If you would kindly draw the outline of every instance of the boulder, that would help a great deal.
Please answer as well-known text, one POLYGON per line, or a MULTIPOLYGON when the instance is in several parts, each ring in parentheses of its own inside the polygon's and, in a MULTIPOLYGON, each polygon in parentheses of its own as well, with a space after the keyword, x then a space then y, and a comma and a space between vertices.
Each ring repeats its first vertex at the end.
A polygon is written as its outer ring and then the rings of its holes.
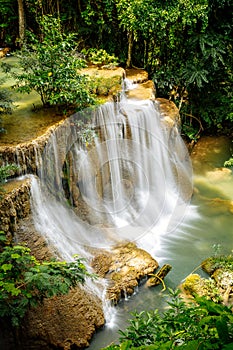
POLYGON ((92 262, 92 266, 94 270, 99 276, 107 279, 109 283, 109 286, 107 290, 106 297, 116 304, 123 298, 132 295, 137 287, 143 279, 145 280, 149 274, 152 274, 158 267, 158 262, 147 252, 137 247, 135 243, 131 242, 124 242, 113 247, 111 251, 105 251, 97 252, 92 262))
POLYGON ((180 286, 184 296, 189 298, 195 295, 204 296, 209 299, 213 300, 214 302, 221 303, 228 306, 233 307, 233 273, 232 269, 233 259, 231 255, 229 256, 215 257, 211 257, 203 261, 201 264, 202 269, 208 274, 209 274, 210 278, 205 278, 201 277, 197 274, 190 274, 180 286))

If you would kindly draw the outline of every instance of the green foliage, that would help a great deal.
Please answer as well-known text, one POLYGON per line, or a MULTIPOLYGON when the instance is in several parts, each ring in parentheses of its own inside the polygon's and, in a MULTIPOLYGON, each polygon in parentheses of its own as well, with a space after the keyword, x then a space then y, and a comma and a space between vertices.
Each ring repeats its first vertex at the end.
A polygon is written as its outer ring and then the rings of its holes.
POLYGON ((226 161, 224 163, 224 167, 233 167, 233 158, 231 157, 226 161))
POLYGON ((8 90, 6 89, 0 88, 0 116, 6 114, 11 114, 13 110, 14 107, 13 104, 14 101, 12 97, 12 93, 8 90))
POLYGON ((195 304, 186 305, 179 296, 179 291, 174 291, 170 290, 170 298, 168 302, 169 307, 161 316, 157 310, 148 312, 144 311, 139 313, 135 312, 126 331, 120 331, 121 336, 119 345, 111 345, 105 348, 106 350, 149 349, 153 350, 157 349, 172 350, 178 347, 182 350, 210 350, 231 349, 233 345, 233 315, 231 309, 221 304, 217 304, 212 301, 208 300, 203 297, 195 297, 195 304))
POLYGON ((208 259, 209 263, 210 264, 211 264, 213 270, 220 269, 227 271, 233 271, 233 256, 231 255, 226 256, 224 255, 217 255, 208 259))
POLYGON ((6 179, 12 175, 15 171, 17 171, 18 168, 17 165, 13 164, 6 164, 8 165, 0 166, 0 184, 4 183, 6 179))
MULTIPOLYGON (((25 81, 23 74, 19 81, 20 89, 27 91, 35 88, 40 94, 44 104, 52 105, 57 104, 74 104, 78 101, 73 97, 78 90, 79 107, 88 105, 88 93, 85 89, 88 84, 73 76, 70 61, 63 58, 63 49, 71 54, 75 37, 70 41, 72 34, 65 35, 65 33, 78 33, 77 46, 81 50, 89 51, 90 59, 97 64, 108 64, 109 59, 115 65, 115 57, 119 58, 120 63, 124 65, 128 57, 127 50, 132 50, 131 60, 134 66, 145 68, 155 83, 158 97, 165 97, 175 101, 180 110, 181 118, 184 124, 183 131, 190 139, 195 141, 204 130, 225 133, 230 133, 232 129, 233 113, 232 114, 233 100, 232 89, 233 43, 232 0, 172 0, 168 1, 156 0, 119 0, 115 1, 111 0, 63 1, 51 2, 36 0, 25 0, 24 5, 27 26, 33 30, 34 46, 29 44, 25 50, 25 57, 35 54, 32 60, 28 59, 25 81), (43 15, 50 14, 59 13, 60 21, 53 25, 56 39, 52 30, 50 34, 51 42, 47 41, 51 47, 47 48, 45 44, 43 30, 38 33, 37 16, 43 15), (50 52, 54 59, 59 59, 66 69, 61 69, 60 65, 51 68, 50 52), (191 126, 186 120, 186 115, 193 115, 191 126), (36 67, 28 82, 26 75, 32 71, 31 67, 36 67), (62 35, 64 44, 69 41, 69 45, 60 45, 62 35), (44 61, 44 65, 37 63, 44 61)), ((18 26, 17 0, 0 0, 1 13, 0 28, 0 37, 4 40, 10 36, 10 42, 17 41, 16 34, 18 26)))
POLYGON ((89 49, 83 49, 82 52, 85 56, 88 61, 93 64, 102 66, 103 65, 107 67, 109 66, 114 67, 118 65, 118 61, 117 57, 114 56, 116 55, 111 55, 106 52, 106 50, 102 49, 91 48, 89 49))
MULTIPOLYGON (((227 1, 223 3, 208 1, 186 1, 185 6, 181 0, 175 3, 160 5, 162 15, 161 20, 157 21, 154 40, 150 43, 148 62, 148 68, 153 76, 157 89, 158 95, 172 98, 180 109, 183 122, 185 115, 190 114, 196 118, 191 125, 193 129, 199 130, 199 119, 203 127, 202 131, 206 129, 219 130, 224 128, 229 130, 232 117, 232 54, 232 30, 231 19, 223 16, 223 7, 226 14, 230 6, 227 1), (176 93, 172 94, 175 89, 176 93)), ((190 136, 190 128, 184 128, 184 132, 190 136)))
POLYGON ((96 75, 91 78, 92 82, 92 92, 98 96, 107 96, 112 93, 116 93, 120 91, 121 91, 121 77, 117 76, 106 77, 102 76, 103 77, 96 75))
MULTIPOLYGON (((1 85, 4 83, 5 79, 0 79, 0 124, 1 122, 1 117, 6 114, 11 114, 14 108, 15 108, 14 103, 12 92, 7 89, 2 87, 1 85)), ((6 131, 0 126, 0 133, 6 131)))
POLYGON ((5 245, 5 239, 2 231, 0 237, 0 318, 9 322, 14 326, 18 326, 21 320, 25 315, 27 311, 30 307, 35 307, 45 299, 57 295, 67 294, 71 288, 84 283, 86 277, 94 277, 93 274, 88 273, 84 264, 84 260, 75 255, 73 262, 48 261, 40 263, 35 257, 30 254, 30 249, 19 245, 5 245))
POLYGON ((61 30, 61 26, 60 21, 50 16, 44 16, 40 23, 41 34, 39 39, 32 33, 27 34, 28 41, 25 44, 21 52, 17 54, 20 60, 20 66, 24 71, 21 73, 12 73, 17 82, 18 91, 28 93, 34 90, 38 93, 44 106, 59 106, 66 107, 73 106, 78 110, 83 109, 95 102, 89 91, 89 80, 80 70, 85 66, 85 62, 75 54, 75 34, 71 34, 65 35, 61 30))
POLYGON ((17 34, 15 31, 16 28, 15 23, 17 23, 17 3, 16 1, 8 0, 0 0, 0 7, 1 11, 0 22, 0 35, 1 39, 4 38, 4 40, 8 45, 13 43, 14 39, 17 34))
POLYGON ((89 124, 89 125, 80 120, 75 121, 75 122, 77 129, 77 136, 80 143, 84 146, 88 146, 88 145, 93 143, 94 139, 96 136, 96 132, 93 126, 94 125, 89 124))

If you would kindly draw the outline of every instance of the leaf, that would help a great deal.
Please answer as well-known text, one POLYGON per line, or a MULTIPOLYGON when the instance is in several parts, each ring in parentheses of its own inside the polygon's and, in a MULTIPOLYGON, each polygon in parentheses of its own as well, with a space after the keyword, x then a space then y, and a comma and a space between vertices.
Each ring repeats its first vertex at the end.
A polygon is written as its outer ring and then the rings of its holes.
POLYGON ((13 266, 12 264, 3 264, 1 267, 1 269, 5 272, 11 270, 13 266))

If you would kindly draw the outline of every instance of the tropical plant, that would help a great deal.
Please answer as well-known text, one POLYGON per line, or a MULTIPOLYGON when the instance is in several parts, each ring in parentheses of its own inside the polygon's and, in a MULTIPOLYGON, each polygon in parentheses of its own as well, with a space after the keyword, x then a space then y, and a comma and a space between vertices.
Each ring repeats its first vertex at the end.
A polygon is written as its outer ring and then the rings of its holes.
POLYGON ((212 301, 208 300, 203 297, 195 297, 195 303, 188 305, 181 299, 179 290, 173 291, 170 288, 170 300, 167 301, 169 307, 161 316, 157 310, 147 312, 143 311, 139 313, 135 312, 126 331, 120 331, 120 344, 116 345, 112 344, 104 349, 109 350, 132 350, 136 349, 145 350, 170 350, 178 348, 182 350, 222 350, 220 349, 229 350, 233 348, 233 315, 231 309, 221 304, 217 304, 212 301))
POLYGON ((41 32, 39 38, 32 33, 27 32, 27 41, 21 51, 16 55, 20 61, 19 65, 23 71, 19 73, 12 72, 13 77, 17 82, 17 90, 21 92, 28 93, 34 90, 38 93, 44 106, 52 106, 73 107, 77 110, 83 109, 88 106, 95 103, 95 101, 89 90, 89 78, 80 71, 86 65, 84 60, 78 57, 75 50, 75 34, 72 33, 65 36, 61 29, 61 24, 59 20, 50 16, 45 16, 39 21, 41 32))
POLYGON ((63 295, 68 293, 71 288, 84 283, 87 277, 95 278, 95 276, 88 272, 84 264, 84 259, 74 256, 73 262, 49 261, 39 262, 35 257, 31 255, 29 248, 21 245, 13 245, 7 241, 4 233, 0 231, 0 320, 10 323, 13 326, 18 326, 25 315, 29 308, 38 306, 45 299, 57 295, 63 295))

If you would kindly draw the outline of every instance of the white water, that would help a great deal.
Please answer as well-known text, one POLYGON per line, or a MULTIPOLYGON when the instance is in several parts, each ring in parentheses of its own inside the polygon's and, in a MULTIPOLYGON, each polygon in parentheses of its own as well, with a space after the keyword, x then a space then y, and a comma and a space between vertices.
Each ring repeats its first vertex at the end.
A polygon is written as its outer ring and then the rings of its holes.
MULTIPOLYGON (((119 103, 115 104, 109 102, 93 111, 88 110, 73 116, 57 131, 51 136, 43 155, 39 155, 41 167, 40 180, 33 178, 32 183, 32 204, 35 224, 38 231, 45 236, 58 254, 64 259, 70 261, 75 253, 89 260, 91 258, 90 248, 99 248, 109 249, 118 242, 127 240, 134 241, 153 255, 158 253, 161 235, 171 234, 183 222, 192 192, 192 169, 187 150, 180 136, 176 126, 171 129, 165 126, 154 102, 148 100, 131 102, 124 99, 119 103), (98 134, 90 145, 81 145, 78 141, 78 134, 74 123, 89 114, 98 134), (61 178, 65 176, 63 166, 66 158, 72 165, 69 169, 69 177, 72 181, 71 201, 75 192, 79 194, 78 202, 83 202, 82 206, 77 208, 77 201, 74 208, 67 204, 67 194, 64 190, 64 183, 61 178)), ((103 299, 106 286, 106 282, 101 280, 97 283, 91 282, 86 286, 103 299)), ((113 309, 109 310, 109 304, 105 306, 106 321, 110 324, 114 323, 113 309)))

